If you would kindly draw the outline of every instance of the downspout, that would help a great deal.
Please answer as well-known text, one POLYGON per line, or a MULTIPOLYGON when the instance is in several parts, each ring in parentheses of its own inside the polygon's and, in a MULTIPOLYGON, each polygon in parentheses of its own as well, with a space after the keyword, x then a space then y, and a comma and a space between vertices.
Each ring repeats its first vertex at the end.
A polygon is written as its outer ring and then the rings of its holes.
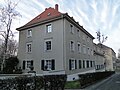
POLYGON ((64 49, 65 44, 64 46, 65 42, 64 44, 65 38, 64 40, 65 36, 64 37, 65 33, 64 35, 65 28, 64 25, 65 27, 64 22, 64 15, 62 15, 63 23, 63 66, 64 72, 66 67, 64 66, 66 66, 65 57, 65 51, 64 53, 65 47, 64 49))

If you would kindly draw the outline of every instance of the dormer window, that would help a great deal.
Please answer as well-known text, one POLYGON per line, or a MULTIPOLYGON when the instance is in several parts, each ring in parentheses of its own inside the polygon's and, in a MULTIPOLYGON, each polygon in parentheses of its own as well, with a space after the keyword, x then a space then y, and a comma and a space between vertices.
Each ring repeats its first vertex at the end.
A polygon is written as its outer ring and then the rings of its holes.
POLYGON ((46 14, 49 16, 52 14, 50 13, 46 14))

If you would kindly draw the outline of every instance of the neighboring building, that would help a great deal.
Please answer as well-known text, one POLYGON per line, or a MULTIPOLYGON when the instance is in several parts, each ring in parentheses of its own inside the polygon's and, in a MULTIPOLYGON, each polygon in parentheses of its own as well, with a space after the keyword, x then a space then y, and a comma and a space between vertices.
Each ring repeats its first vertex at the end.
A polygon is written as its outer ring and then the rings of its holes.
POLYGON ((120 71, 120 60, 119 57, 116 61, 116 71, 120 71))
POLYGON ((114 71, 115 67, 116 69, 115 62, 117 59, 116 58, 116 54, 113 49, 109 47, 102 44, 97 44, 102 47, 105 53, 104 56, 105 54, 105 67, 107 68, 104 68, 108 71, 114 71))
POLYGON ((17 29, 19 32, 19 40, 18 57, 20 61, 19 66, 20 67, 22 67, 24 73, 26 73, 29 71, 29 67, 34 65, 34 69, 37 73, 37 75, 42 74, 45 69, 50 70, 49 73, 63 73, 68 75, 68 80, 77 79, 77 74, 91 72, 95 72, 95 68, 94 64, 95 64, 93 52, 93 41, 94 37, 81 26, 80 26, 78 22, 77 22, 71 17, 66 13, 62 13, 58 11, 58 6, 56 3, 55 8, 56 9, 49 7, 51 8, 46 8, 44 12, 43 12, 25 25, 17 29))
POLYGON ((105 71, 105 54, 104 56, 105 53, 102 47, 97 44, 94 44, 94 52, 95 64, 95 68, 96 72, 101 71, 105 71))

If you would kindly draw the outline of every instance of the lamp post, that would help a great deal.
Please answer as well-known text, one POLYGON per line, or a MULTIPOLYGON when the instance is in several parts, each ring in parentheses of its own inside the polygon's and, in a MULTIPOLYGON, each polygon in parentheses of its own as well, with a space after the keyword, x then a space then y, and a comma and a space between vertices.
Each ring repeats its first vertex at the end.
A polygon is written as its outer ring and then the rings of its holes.
POLYGON ((34 90, 36 90, 36 71, 34 71, 34 67, 32 66, 28 67, 30 68, 30 71, 27 72, 32 75, 33 76, 34 76, 34 82, 35 86, 34 90), (35 75, 33 75, 33 74, 34 74, 35 75))

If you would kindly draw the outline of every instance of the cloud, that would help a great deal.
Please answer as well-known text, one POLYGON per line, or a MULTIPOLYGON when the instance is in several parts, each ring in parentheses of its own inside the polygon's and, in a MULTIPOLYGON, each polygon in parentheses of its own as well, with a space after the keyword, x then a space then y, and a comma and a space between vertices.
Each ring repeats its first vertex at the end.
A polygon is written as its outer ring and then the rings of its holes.
MULTIPOLYGON (((115 50, 117 54, 117 49, 119 49, 120 42, 118 37, 116 38, 117 34, 119 37, 120 29, 120 1, 118 0, 50 0, 29 0, 31 1, 25 0, 21 0, 18 5, 17 8, 18 11, 22 14, 22 18, 14 26, 14 28, 17 28, 23 25, 32 19, 45 10, 45 8, 52 7, 54 7, 55 4, 59 4, 59 8, 60 12, 64 13, 68 12, 67 13, 71 16, 77 21, 79 21, 80 26, 81 25, 95 37, 96 37, 96 31, 98 31, 100 29, 103 34, 107 36, 108 36, 108 40, 105 43, 105 45, 107 45, 114 49, 116 49, 115 50)), ((3 4, 3 0, 0 0, 0 4, 2 2, 3 4)))

